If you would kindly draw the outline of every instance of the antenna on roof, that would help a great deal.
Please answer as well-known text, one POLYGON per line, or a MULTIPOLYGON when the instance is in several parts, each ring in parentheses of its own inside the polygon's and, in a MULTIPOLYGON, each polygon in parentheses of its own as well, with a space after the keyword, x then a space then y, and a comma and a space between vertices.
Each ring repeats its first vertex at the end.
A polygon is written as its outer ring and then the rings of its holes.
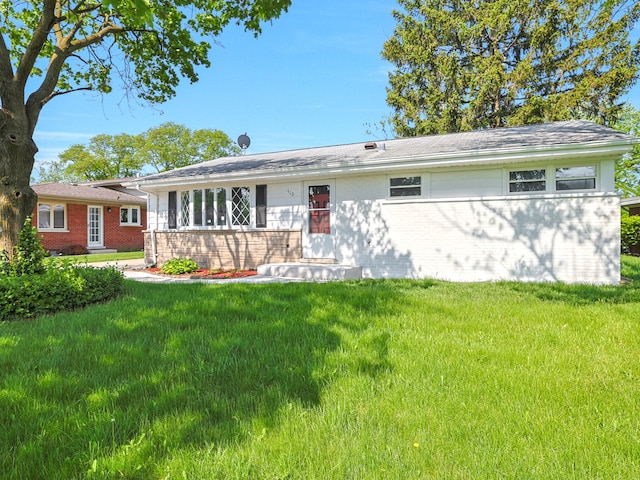
POLYGON ((241 147, 242 151, 242 155, 245 155, 246 151, 246 150, 250 145, 250 140, 245 131, 245 133, 239 136, 237 140, 238 145, 241 147))

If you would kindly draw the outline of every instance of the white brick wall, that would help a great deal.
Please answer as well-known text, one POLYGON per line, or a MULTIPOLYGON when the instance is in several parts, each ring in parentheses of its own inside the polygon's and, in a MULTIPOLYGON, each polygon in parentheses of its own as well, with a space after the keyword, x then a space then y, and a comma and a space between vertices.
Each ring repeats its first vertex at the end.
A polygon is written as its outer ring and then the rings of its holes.
POLYGON ((366 277, 429 277, 455 281, 482 281, 504 279, 528 281, 553 281, 613 284, 619 282, 619 198, 610 194, 593 194, 588 196, 542 197, 534 198, 512 197, 410 201, 366 200, 344 202, 340 205, 338 253, 338 260, 362 266, 366 277))
MULTIPOLYGON (((370 277, 436 278, 455 281, 482 281, 504 279, 528 281, 553 281, 613 284, 619 282, 619 198, 613 191, 613 162, 603 161, 600 165, 600 192, 566 194, 510 195, 505 193, 506 175, 502 167, 472 170, 397 173, 398 176, 419 174, 423 176, 423 196, 400 199, 388 199, 389 174, 336 178, 333 199, 336 205, 335 230, 335 255, 338 262, 363 266, 363 275, 370 277)), ((304 217, 307 211, 306 196, 302 181, 268 183, 268 230, 302 230, 304 243, 304 217)), ((162 191, 158 198, 150 198, 149 228, 167 229, 167 193, 162 191)), ((253 193, 256 185, 250 185, 253 193)))

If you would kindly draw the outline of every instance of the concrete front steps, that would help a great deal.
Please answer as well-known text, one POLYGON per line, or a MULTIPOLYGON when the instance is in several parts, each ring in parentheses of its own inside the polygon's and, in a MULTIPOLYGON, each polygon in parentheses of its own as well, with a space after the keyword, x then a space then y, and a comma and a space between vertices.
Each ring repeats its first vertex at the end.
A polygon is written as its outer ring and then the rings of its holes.
POLYGON ((362 267, 314 261, 301 261, 290 263, 280 263, 266 264, 258 266, 257 271, 258 275, 285 278, 294 278, 307 280, 324 281, 331 281, 357 279, 362 279, 362 267))

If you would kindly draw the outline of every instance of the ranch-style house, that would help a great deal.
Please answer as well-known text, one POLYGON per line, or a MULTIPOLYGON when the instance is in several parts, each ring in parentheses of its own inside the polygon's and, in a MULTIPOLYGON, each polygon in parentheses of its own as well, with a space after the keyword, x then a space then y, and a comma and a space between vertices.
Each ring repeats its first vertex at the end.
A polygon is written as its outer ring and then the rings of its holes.
POLYGON ((433 278, 454 281, 558 281, 570 283, 617 284, 620 279, 620 198, 614 187, 614 163, 638 142, 635 137, 586 121, 569 121, 534 125, 220 158, 167 172, 131 180, 123 185, 148 193, 148 226, 145 232, 145 254, 147 262, 161 264, 174 257, 188 257, 209 268, 258 268, 261 273, 280 275, 312 271, 311 266, 325 268, 322 278, 333 278, 333 271, 348 277, 370 277, 433 278))

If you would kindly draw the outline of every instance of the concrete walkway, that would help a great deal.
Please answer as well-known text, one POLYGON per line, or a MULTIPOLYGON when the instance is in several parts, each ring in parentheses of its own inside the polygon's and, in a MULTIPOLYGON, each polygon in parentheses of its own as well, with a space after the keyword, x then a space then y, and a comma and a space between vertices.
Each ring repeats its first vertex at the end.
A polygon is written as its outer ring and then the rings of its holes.
POLYGON ((144 271, 145 263, 143 259, 128 260, 90 263, 89 265, 95 267, 104 267, 111 266, 122 271, 125 278, 141 282, 156 283, 202 283, 211 284, 234 283, 252 283, 256 284, 265 283, 278 283, 301 282, 306 280, 298 278, 283 278, 260 275, 239 278, 221 279, 196 279, 181 277, 174 277, 154 274, 144 271))

